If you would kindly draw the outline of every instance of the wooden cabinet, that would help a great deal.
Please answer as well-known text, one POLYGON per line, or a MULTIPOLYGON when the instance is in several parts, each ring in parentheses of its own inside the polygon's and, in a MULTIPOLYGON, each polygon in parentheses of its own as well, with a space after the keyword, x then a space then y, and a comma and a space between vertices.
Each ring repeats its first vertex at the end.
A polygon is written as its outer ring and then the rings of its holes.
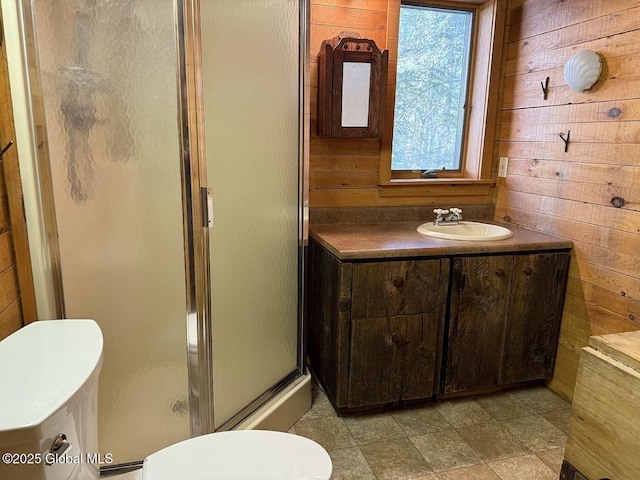
POLYGON ((445 304, 448 279, 448 260, 423 260, 388 261, 372 263, 353 263, 352 287, 348 407, 355 408, 429 397, 433 395, 437 380, 440 326, 445 304))
POLYGON ((503 353, 501 347, 504 343, 505 331, 505 321, 509 305, 508 293, 512 278, 512 269, 513 257, 489 256, 481 257, 457 258, 453 260, 453 275, 450 316, 447 339, 444 393, 467 391, 498 385, 503 353))
POLYGON ((427 258, 341 261, 314 240, 309 240, 309 257, 307 333, 310 364, 338 412, 343 413, 433 397, 439 394, 467 392, 550 377, 553 369, 569 258, 568 252, 427 258))
POLYGON ((448 285, 449 259, 409 260, 374 262, 341 262, 315 242, 309 241, 309 282, 308 349, 312 368, 319 377, 336 409, 342 412, 431 397, 439 383, 440 348, 448 285))
POLYGON ((569 259, 568 252, 453 258, 453 268, 450 313, 446 349, 444 393, 469 391, 551 377, 553 369, 569 259))
POLYGON ((640 411, 637 407, 640 403, 640 330, 621 333, 590 337, 588 346, 582 347, 571 411, 570 420, 561 478, 566 480, 593 479, 638 480, 640 473, 640 411))

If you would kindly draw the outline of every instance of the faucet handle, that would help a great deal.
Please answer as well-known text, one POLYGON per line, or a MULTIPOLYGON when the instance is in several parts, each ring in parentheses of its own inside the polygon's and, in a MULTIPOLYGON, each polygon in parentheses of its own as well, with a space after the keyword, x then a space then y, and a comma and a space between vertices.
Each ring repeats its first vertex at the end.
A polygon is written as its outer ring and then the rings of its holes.
POLYGON ((450 208, 450 211, 455 214, 459 214, 463 212, 462 211, 460 208, 459 208, 454 207, 450 208))
POLYGON ((448 211, 450 210, 437 208, 433 210, 433 214, 434 213, 438 215, 444 215, 450 212, 448 211))

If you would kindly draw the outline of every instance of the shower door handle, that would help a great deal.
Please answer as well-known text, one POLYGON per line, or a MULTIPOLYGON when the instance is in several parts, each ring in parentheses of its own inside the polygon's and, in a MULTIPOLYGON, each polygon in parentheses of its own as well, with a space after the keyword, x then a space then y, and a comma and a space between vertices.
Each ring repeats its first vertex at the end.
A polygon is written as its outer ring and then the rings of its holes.
POLYGON ((213 197, 210 187, 201 187, 201 198, 203 227, 208 228, 212 228, 214 225, 213 215, 214 211, 214 204, 213 197))

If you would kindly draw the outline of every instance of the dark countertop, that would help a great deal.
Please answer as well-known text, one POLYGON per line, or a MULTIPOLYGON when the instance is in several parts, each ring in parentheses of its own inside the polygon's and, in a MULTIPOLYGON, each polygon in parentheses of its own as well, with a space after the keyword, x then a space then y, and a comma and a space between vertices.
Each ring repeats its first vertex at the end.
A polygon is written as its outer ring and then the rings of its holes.
POLYGON ((400 222, 352 224, 338 223, 309 225, 309 235, 341 260, 359 260, 410 257, 439 257, 443 256, 557 250, 570 250, 574 243, 566 239, 499 222, 486 222, 509 228, 514 234, 511 238, 494 241, 467 241, 447 240, 430 237, 417 232, 417 228, 424 222, 400 222))

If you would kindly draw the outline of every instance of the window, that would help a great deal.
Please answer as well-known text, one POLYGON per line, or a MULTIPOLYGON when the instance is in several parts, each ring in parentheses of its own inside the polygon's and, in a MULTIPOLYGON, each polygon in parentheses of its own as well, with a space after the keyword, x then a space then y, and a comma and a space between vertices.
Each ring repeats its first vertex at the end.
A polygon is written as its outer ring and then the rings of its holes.
POLYGON ((461 150, 466 114, 468 78, 473 12, 442 7, 421 6, 402 4, 400 8, 400 16, 392 156, 392 170, 408 171, 445 170, 459 171, 461 166, 461 150))
POLYGON ((407 204, 413 201, 408 197, 476 195, 488 199, 493 181, 491 171, 500 79, 500 66, 505 22, 506 0, 388 0, 387 47, 390 51, 388 84, 384 128, 381 146, 379 177, 380 196, 402 197, 407 204), (418 88, 428 88, 420 84, 414 92, 403 87, 408 83, 409 71, 422 65, 434 67, 429 75, 447 76, 452 79, 455 72, 457 88, 444 89, 445 81, 441 79, 438 94, 422 93, 418 88), (426 22, 425 18, 435 14, 443 16, 434 24, 416 27, 405 21, 412 16, 420 17, 415 22, 426 22), (425 178, 420 172, 444 167, 446 171, 437 174, 437 178, 425 178), (445 98, 453 107, 435 115, 431 109, 444 103, 445 98), (419 45, 428 53, 408 58, 407 53, 416 50, 419 45), (457 68, 446 69, 447 61, 457 64, 457 68), (412 40, 408 35, 412 28, 417 31, 412 40), (441 55, 443 49, 454 54, 447 57, 441 55), (419 111, 426 119, 420 120, 417 115, 419 111), (450 189, 465 184, 465 189, 450 189))

